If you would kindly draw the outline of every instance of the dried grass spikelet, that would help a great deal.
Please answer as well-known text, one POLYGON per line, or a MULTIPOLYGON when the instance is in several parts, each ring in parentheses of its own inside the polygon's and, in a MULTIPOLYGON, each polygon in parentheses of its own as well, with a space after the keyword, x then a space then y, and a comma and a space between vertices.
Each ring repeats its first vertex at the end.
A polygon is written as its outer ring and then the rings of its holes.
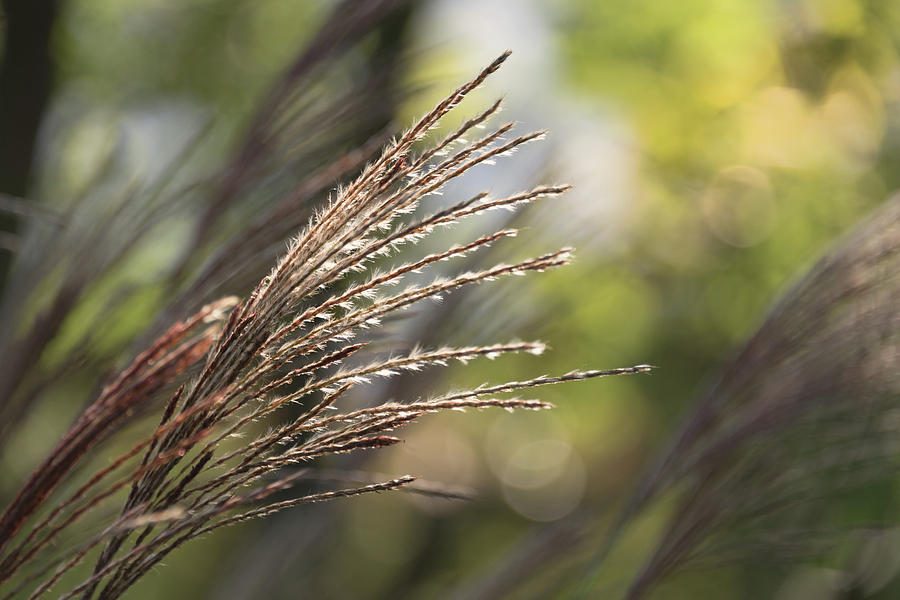
POLYGON ((514 124, 508 123, 469 143, 462 137, 499 111, 499 100, 420 155, 412 149, 456 105, 500 66, 510 53, 505 53, 469 82, 456 90, 383 151, 355 180, 340 189, 290 242, 283 257, 245 300, 214 303, 161 338, 104 390, 45 463, 35 472, 0 520, 0 580, 12 588, 6 598, 31 590, 31 598, 41 596, 88 556, 97 554, 92 574, 60 597, 116 598, 178 545, 209 531, 298 505, 402 487, 414 481, 409 475, 368 485, 271 502, 271 495, 291 487, 305 472, 292 467, 325 455, 386 447, 401 441, 391 433, 425 414, 441 410, 469 408, 545 409, 547 402, 495 396, 548 384, 648 370, 643 366, 605 371, 582 371, 482 387, 432 398, 387 403, 351 411, 339 409, 340 399, 350 389, 376 376, 385 377, 423 366, 515 352, 542 352, 541 343, 515 342, 485 346, 414 351, 361 366, 346 366, 366 345, 352 340, 364 329, 378 327, 381 319, 421 300, 498 277, 541 271, 568 263, 569 249, 391 291, 406 275, 447 259, 462 256, 515 234, 515 230, 501 230, 393 268, 337 290, 353 273, 367 270, 372 261, 459 219, 503 207, 512 207, 566 192, 567 186, 545 187, 495 200, 483 193, 415 221, 410 217, 420 200, 471 168, 541 137, 542 131, 506 139, 514 124), (123 415, 140 407, 150 389, 159 389, 196 362, 203 367, 171 396, 154 431, 47 510, 45 503, 75 464, 98 442, 113 432, 123 415), (50 560, 40 561, 61 535, 124 490, 127 495, 116 519, 78 546, 50 560), (251 435, 251 425, 289 405, 302 405, 303 414, 260 436, 248 437, 235 449, 222 443, 240 434, 251 435))

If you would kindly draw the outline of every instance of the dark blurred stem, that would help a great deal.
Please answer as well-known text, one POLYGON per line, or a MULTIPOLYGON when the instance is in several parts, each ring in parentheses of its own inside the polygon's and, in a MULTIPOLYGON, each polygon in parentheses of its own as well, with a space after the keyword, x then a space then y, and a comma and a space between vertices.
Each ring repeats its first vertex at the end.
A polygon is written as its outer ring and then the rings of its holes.
MULTIPOLYGON (((284 103, 290 101, 293 91, 300 89, 323 61, 344 51, 373 27, 383 28, 383 23, 397 23, 400 15, 410 12, 409 5, 414 0, 344 0, 337 5, 304 52, 300 54, 262 100, 237 151, 223 174, 196 225, 192 241, 175 271, 174 281, 181 279, 189 267, 190 257, 208 241, 215 225, 224 210, 243 190, 247 182, 253 179, 263 158, 270 149, 272 130, 272 120, 284 103)), ((398 24, 394 37, 402 37, 403 24, 398 24)))
MULTIPOLYGON (((411 1, 396 9, 383 20, 377 30, 377 43, 371 54, 370 62, 372 72, 386 71, 394 79, 398 73, 398 66, 406 49, 406 41, 410 23, 416 3, 411 1)), ((385 86, 390 92, 395 89, 396 79, 385 86)), ((376 131, 388 125, 387 121, 377 125, 372 129, 376 131)))
MULTIPOLYGON (((0 193, 26 198, 32 175, 37 134, 49 99, 55 69, 50 50, 51 33, 59 10, 59 0, 2 0, 6 28, 3 58, 0 67, 0 193)), ((14 235, 18 229, 18 219, 13 215, 0 213, 0 233, 14 235)), ((0 250, 0 294, 4 289, 12 258, 9 252, 0 250)))

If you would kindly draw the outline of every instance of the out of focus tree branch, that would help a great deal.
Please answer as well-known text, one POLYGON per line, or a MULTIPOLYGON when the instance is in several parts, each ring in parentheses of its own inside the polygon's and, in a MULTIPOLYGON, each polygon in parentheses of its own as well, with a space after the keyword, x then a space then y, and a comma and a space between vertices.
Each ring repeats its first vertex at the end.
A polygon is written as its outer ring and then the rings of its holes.
MULTIPOLYGON (((37 133, 50 96, 54 72, 54 64, 50 50, 51 31, 59 11, 60 0, 2 0, 5 34, 3 58, 0 67, 0 193, 23 197, 27 195, 32 173, 37 133)), ((18 219, 13 215, 0 212, 0 232, 9 234, 17 231, 18 219)), ((9 252, 0 252, 0 290, 2 290, 12 257, 9 252)))

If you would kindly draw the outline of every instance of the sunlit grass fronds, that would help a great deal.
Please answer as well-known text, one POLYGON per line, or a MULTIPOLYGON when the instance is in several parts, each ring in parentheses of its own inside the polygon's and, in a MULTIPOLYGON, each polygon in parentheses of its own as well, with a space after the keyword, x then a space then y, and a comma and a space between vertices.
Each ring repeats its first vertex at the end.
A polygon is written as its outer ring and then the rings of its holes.
POLYGON ((324 456, 384 448, 402 441, 394 433, 425 415, 439 411, 491 408, 538 410, 552 408, 547 402, 507 395, 545 385, 648 371, 649 367, 580 371, 483 386, 425 398, 415 393, 363 407, 345 405, 347 392, 371 381, 429 367, 521 352, 540 354, 545 348, 540 342, 514 342, 466 347, 441 347, 361 359, 367 349, 366 332, 418 302, 498 278, 539 272, 567 264, 572 254, 567 248, 507 264, 496 264, 449 276, 419 277, 405 284, 409 275, 426 273, 439 263, 468 255, 518 233, 502 228, 473 240, 373 273, 373 266, 395 251, 465 217, 500 208, 511 208, 566 192, 567 186, 543 187, 497 200, 483 193, 442 210, 418 217, 420 201, 463 173, 541 137, 542 131, 506 139, 513 126, 507 123, 471 142, 462 139, 467 130, 483 125, 500 109, 499 101, 429 149, 418 150, 430 130, 507 59, 507 52, 444 100, 389 145, 356 179, 338 189, 298 232, 274 267, 242 301, 223 299, 170 330, 106 387, 45 464, 34 473, 17 500, 0 519, 0 582, 22 585, 36 597, 48 592, 81 563, 93 562, 93 572, 61 597, 116 598, 180 544, 216 529, 303 504, 399 488, 414 482, 410 475, 352 488, 289 497, 306 475, 302 466, 324 456), (48 503, 59 483, 72 475, 74 466, 134 410, 147 408, 146 395, 174 382, 183 382, 170 395, 155 429, 50 507, 48 503), (118 516, 76 548, 49 560, 47 550, 69 531, 99 523, 97 515, 118 502, 118 516), (178 379, 191 366, 191 377, 178 379))

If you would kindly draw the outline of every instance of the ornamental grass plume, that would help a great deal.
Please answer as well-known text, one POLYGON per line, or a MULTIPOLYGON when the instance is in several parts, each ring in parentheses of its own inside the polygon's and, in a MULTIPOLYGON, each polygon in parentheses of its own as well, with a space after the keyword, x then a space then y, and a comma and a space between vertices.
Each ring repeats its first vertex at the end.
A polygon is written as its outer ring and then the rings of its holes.
MULTIPOLYGON (((654 500, 674 491, 677 501, 664 533, 631 585, 627 598, 643 598, 658 581, 691 567, 779 560, 791 563, 824 559, 856 532, 892 526, 891 517, 837 523, 834 508, 860 494, 885 494, 872 486, 892 483, 900 467, 900 437, 897 425, 897 399, 900 392, 900 317, 896 309, 900 239, 900 197, 894 196, 829 252, 776 302, 757 331, 719 373, 712 386, 700 397, 656 465, 645 475, 625 511, 623 522, 654 500)), ((848 591, 859 582, 847 581, 848 591)))
POLYGON ((168 328, 102 389, 38 468, 32 473, 0 518, 0 598, 38 598, 51 591, 63 598, 117 598, 178 546, 214 530, 304 504, 414 486, 416 478, 405 475, 362 486, 304 495, 290 492, 307 474, 301 467, 329 455, 388 447, 401 441, 395 431, 431 412, 491 407, 536 410, 551 408, 543 401, 508 396, 538 386, 649 370, 647 366, 585 371, 493 384, 431 397, 410 397, 355 409, 343 408, 341 396, 371 380, 434 365, 519 352, 542 353, 542 343, 517 341, 483 346, 423 349, 366 361, 367 331, 414 304, 468 286, 512 275, 523 275, 566 265, 572 250, 563 249, 509 264, 500 264, 423 283, 407 277, 515 236, 516 229, 502 229, 377 272, 372 266, 430 234, 466 218, 499 209, 510 209, 564 193, 569 186, 545 186, 498 199, 482 193, 421 217, 420 201, 475 166, 512 153, 520 146, 543 137, 543 131, 511 136, 514 123, 505 123, 470 140, 501 109, 499 100, 435 143, 420 150, 421 143, 443 118, 507 59, 508 51, 438 104, 395 140, 353 180, 337 189, 291 240, 272 270, 242 299, 227 297, 211 302, 168 328), (134 416, 157 411, 158 424, 98 471, 81 469, 102 443, 125 429, 134 436, 134 416), (83 563, 94 564, 87 577, 70 583, 66 576, 83 563), (278 423, 260 434, 258 423, 278 423), (292 407, 291 418, 279 417, 292 407))

